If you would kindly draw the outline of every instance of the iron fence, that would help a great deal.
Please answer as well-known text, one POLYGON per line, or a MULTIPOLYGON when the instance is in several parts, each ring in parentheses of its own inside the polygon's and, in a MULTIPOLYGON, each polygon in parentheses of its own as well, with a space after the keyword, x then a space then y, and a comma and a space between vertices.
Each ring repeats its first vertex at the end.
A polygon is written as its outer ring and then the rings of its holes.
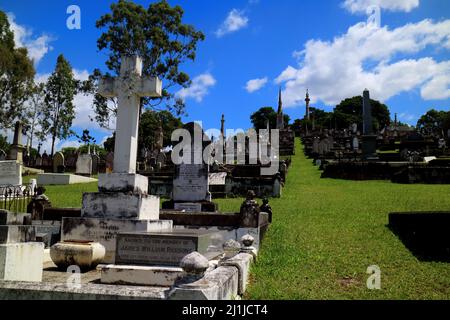
POLYGON ((37 191, 32 184, 28 185, 19 185, 15 186, 11 185, 6 185, 0 186, 0 209, 7 210, 16 213, 22 213, 27 212, 27 207, 35 195, 37 191))

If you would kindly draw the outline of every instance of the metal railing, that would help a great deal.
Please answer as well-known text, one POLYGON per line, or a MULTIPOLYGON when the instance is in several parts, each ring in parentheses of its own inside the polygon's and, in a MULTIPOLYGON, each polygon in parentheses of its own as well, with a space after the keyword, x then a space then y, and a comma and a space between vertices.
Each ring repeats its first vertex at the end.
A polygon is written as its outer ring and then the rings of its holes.
POLYGON ((15 186, 11 185, 0 185, 0 209, 7 210, 16 213, 23 213, 27 212, 27 207, 33 198, 36 195, 36 191, 33 187, 30 183, 30 185, 19 185, 15 186))

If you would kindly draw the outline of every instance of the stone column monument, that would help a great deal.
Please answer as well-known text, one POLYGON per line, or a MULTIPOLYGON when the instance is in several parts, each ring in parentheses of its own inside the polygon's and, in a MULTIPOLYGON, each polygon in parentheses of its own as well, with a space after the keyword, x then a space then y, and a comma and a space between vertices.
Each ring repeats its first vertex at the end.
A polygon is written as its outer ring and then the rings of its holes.
POLYGON ((376 141, 377 136, 374 134, 373 130, 372 109, 370 101, 370 94, 368 89, 365 89, 363 93, 363 129, 362 144, 363 160, 378 160, 377 151, 376 153, 377 148, 376 141))

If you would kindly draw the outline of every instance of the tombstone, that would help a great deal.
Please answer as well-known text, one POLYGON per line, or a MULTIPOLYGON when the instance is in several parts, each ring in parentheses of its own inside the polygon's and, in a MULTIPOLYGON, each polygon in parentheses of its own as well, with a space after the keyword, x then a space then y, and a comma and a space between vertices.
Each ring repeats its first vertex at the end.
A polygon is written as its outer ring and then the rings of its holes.
POLYGON ((170 209, 201 212, 199 211, 214 212, 217 210, 217 206, 211 202, 211 195, 209 191, 209 165, 203 162, 203 152, 204 148, 208 147, 211 142, 202 130, 201 126, 196 123, 188 123, 183 128, 189 131, 191 138, 190 154, 189 155, 190 163, 183 163, 175 167, 175 173, 173 183, 172 200, 167 202, 163 203, 163 209, 170 209), (195 142, 196 138, 204 142, 199 145, 195 142))
POLYGON ((165 153, 161 152, 160 152, 157 157, 156 160, 156 166, 158 169, 159 170, 165 165, 166 161, 166 157, 165 153))
POLYGON ((0 149, 0 161, 2 161, 6 160, 6 152, 4 150, 0 149))
POLYGON ((46 152, 45 150, 44 153, 42 156, 42 167, 47 168, 53 167, 52 166, 52 162, 50 157, 46 152))
POLYGON ((373 132, 372 109, 370 99, 370 93, 366 88, 363 93, 363 140, 362 144, 363 158, 366 160, 376 160, 378 159, 376 151, 377 147, 376 141, 377 137, 373 132))
POLYGON ((10 160, 8 161, 0 161, 0 185, 14 185, 12 186, 22 185, 22 165, 16 161, 14 160, 10 160))
POLYGON ((356 123, 353 123, 351 126, 351 130, 353 134, 356 134, 358 130, 358 127, 356 123))
MULTIPOLYGON (((118 97, 117 121, 113 168, 113 172, 99 175, 98 187, 99 192, 84 193, 82 203, 81 218, 64 218, 62 228, 62 241, 93 241, 101 243, 106 248, 106 254, 103 262, 110 263, 115 261, 116 239, 118 233, 129 232, 156 232, 172 229, 172 220, 159 220, 160 199, 156 196, 148 195, 148 177, 136 174, 137 152, 137 141, 139 126, 140 103, 141 97, 161 97, 162 84, 159 79, 142 77, 142 61, 138 56, 127 57, 123 56, 121 60, 120 76, 116 78, 106 78, 101 81, 99 87, 99 93, 105 97, 118 97)), ((111 152, 107 158, 111 158, 111 152)), ((67 250, 71 250, 69 244, 67 250)))
POLYGON ((114 154, 113 152, 109 152, 106 157, 105 162, 106 160, 106 174, 111 173, 113 172, 114 154))
POLYGON ((91 157, 92 159, 92 173, 93 175, 97 175, 99 171, 99 169, 100 157, 98 155, 94 153, 91 157))
POLYGON ((314 154, 315 153, 319 153, 319 145, 320 139, 318 137, 314 137, 313 140, 312 149, 314 154))
POLYGON ((37 154, 39 155, 37 156, 35 162, 35 166, 39 168, 42 167, 42 163, 43 163, 41 155, 37 154))
POLYGON ((53 160, 53 172, 56 173, 64 173, 65 171, 65 165, 64 156, 62 152, 58 152, 54 155, 53 160))
POLYGON ((86 176, 90 177, 92 174, 92 156, 89 154, 81 154, 80 156, 79 154, 76 164, 76 174, 79 175, 86 176))

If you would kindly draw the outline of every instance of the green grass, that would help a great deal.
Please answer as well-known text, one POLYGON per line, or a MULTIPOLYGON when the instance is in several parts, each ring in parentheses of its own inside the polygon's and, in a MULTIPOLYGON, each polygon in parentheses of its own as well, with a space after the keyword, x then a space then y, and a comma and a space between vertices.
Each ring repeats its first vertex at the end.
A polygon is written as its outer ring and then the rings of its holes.
POLYGON ((421 262, 414 257, 403 244, 387 227, 389 213, 394 211, 439 210, 450 210, 450 189, 448 185, 406 185, 394 184, 388 181, 366 181, 360 182, 320 178, 320 171, 312 165, 312 161, 305 158, 301 145, 297 140, 297 154, 293 159, 293 163, 288 175, 288 180, 281 199, 273 199, 271 203, 274 213, 274 221, 264 241, 257 264, 253 267, 251 284, 246 295, 246 299, 450 299, 450 263, 421 262), (378 265, 382 271, 381 283, 382 289, 373 291, 367 289, 367 266, 378 265))
MULTIPOLYGON (((251 283, 245 298, 250 299, 450 299, 450 263, 421 262, 414 257, 403 244, 387 227, 389 213, 394 211, 439 210, 450 210, 450 189, 448 185, 406 185, 394 184, 388 181, 364 181, 360 182, 320 178, 320 172, 303 154, 302 147, 297 139, 297 155, 292 158, 293 162, 288 174, 288 179, 282 198, 270 200, 274 213, 274 221, 267 234, 260 252, 257 264, 253 265, 251 283), (367 266, 378 265, 382 271, 381 290, 373 291, 367 289, 367 266)), ((97 183, 66 186, 47 186, 47 193, 54 207, 81 207, 81 193, 97 191, 97 183)), ((244 199, 215 199, 223 212, 237 212, 244 199)))

